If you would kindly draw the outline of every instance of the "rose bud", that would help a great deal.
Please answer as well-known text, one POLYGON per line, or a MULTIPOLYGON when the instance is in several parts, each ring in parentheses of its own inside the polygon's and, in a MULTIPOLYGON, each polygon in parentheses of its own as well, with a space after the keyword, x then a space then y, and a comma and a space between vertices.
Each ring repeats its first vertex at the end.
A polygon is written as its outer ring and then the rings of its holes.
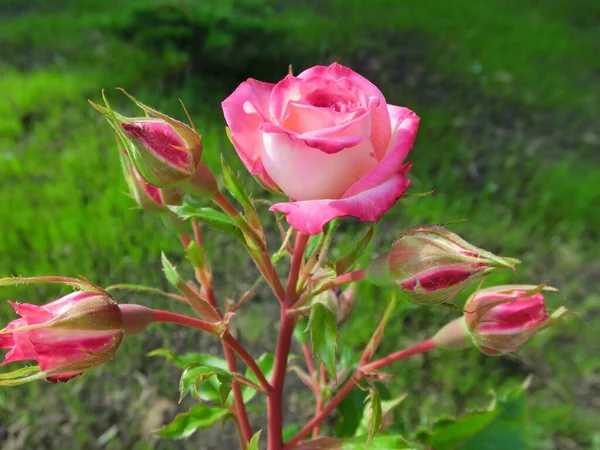
POLYGON ((511 258, 502 258, 470 244, 455 234, 439 226, 418 226, 405 232, 395 240, 390 251, 373 261, 366 270, 365 278, 375 284, 382 286, 398 286, 408 300, 418 304, 429 305, 438 304, 449 300, 459 292, 474 282, 497 269, 505 267, 513 269, 518 260, 511 258))
POLYGON ((270 210, 282 212, 292 227, 305 234, 314 235, 322 231, 324 225, 337 217, 350 216, 366 222, 376 222, 400 197, 409 186, 411 181, 406 177, 411 167, 405 161, 416 137, 420 118, 408 108, 389 104, 380 90, 370 81, 347 67, 335 63, 328 66, 314 66, 295 76, 289 75, 275 85, 251 79, 244 82, 222 103, 223 112, 230 131, 230 138, 239 156, 249 171, 262 185, 289 197, 289 201, 273 205, 270 210))
POLYGON ((525 285, 505 285, 479 290, 468 299, 464 307, 465 312, 464 317, 465 323, 475 345, 483 352, 489 355, 500 355, 515 352, 518 346, 526 342, 530 337, 566 312, 566 308, 560 308, 550 316, 546 312, 545 302, 540 287, 525 285))
POLYGON ((14 380, 4 374, 0 380, 0 384, 16 384, 34 379, 45 378, 51 381, 65 381, 111 360, 120 345, 124 333, 123 318, 121 311, 112 297, 104 293, 78 291, 43 306, 30 304, 9 302, 21 317, 9 323, 0 333, 0 348, 10 349, 2 365, 15 361, 26 360, 36 360, 39 365, 38 373, 29 377, 17 378, 20 371, 16 371, 14 380))
POLYGON ((138 106, 151 117, 134 118, 126 117, 113 111, 103 93, 106 108, 91 102, 92 106, 101 112, 117 133, 127 151, 128 156, 138 172, 147 183, 157 187, 170 187, 187 180, 194 174, 202 153, 202 145, 200 137, 192 128, 141 103, 123 91, 138 106))
POLYGON ((159 188, 149 184, 145 181, 137 171, 129 159, 125 150, 121 150, 120 156, 125 179, 131 196, 142 209, 150 211, 157 211, 166 210, 166 205, 180 205, 183 197, 183 191, 177 187, 165 188, 159 188))

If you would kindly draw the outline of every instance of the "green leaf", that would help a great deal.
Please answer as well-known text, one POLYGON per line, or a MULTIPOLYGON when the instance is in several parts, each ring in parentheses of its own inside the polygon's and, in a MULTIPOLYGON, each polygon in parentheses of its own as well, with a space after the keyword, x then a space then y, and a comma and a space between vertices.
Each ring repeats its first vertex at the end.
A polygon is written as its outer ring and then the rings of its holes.
POLYGON ((336 352, 338 335, 336 315, 323 303, 317 302, 312 306, 308 324, 312 342, 312 350, 324 364, 329 376, 332 380, 336 380, 336 352))
POLYGON ((369 445, 368 443, 369 439, 368 435, 357 437, 346 442, 341 448, 344 450, 365 450, 368 444, 369 450, 425 450, 426 447, 416 443, 407 440, 401 436, 397 435, 388 435, 380 433, 371 440, 369 445))
POLYGON ((210 389, 206 389, 205 381, 212 379, 215 374, 214 368, 207 366, 199 366, 192 362, 191 365, 185 369, 181 376, 179 385, 180 395, 180 403, 186 396, 190 395, 197 400, 209 400, 216 401, 221 398, 218 389, 218 385, 211 384, 210 389))
POLYGON ((290 440, 302 429, 302 425, 298 424, 292 424, 285 427, 284 427, 282 435, 283 435, 283 441, 286 442, 290 440))
POLYGON ((369 397, 368 397, 370 404, 367 414, 370 415, 369 420, 369 427, 367 436, 366 446, 365 448, 369 446, 375 435, 380 429, 382 425, 383 414, 382 409, 381 399, 378 392, 375 388, 371 388, 369 397))
POLYGON ((334 435, 339 438, 345 438, 354 436, 358 428, 364 413, 365 408, 364 404, 367 393, 361 389, 353 389, 348 396, 344 398, 337 408, 338 416, 334 430, 334 435))
POLYGON ((227 215, 209 207, 202 207, 195 205, 191 199, 186 198, 181 206, 169 206, 169 209, 183 219, 194 218, 210 226, 235 236, 243 242, 245 242, 243 236, 243 235, 233 220, 227 215))
POLYGON ((227 370, 228 366, 225 359, 206 354, 194 353, 188 353, 181 355, 177 355, 167 349, 156 349, 148 353, 148 356, 161 356, 173 362, 178 366, 182 368, 189 364, 194 362, 199 364, 216 367, 220 369, 227 370))
POLYGON ((335 268, 338 275, 346 273, 358 260, 365 252, 372 238, 374 230, 374 225, 372 225, 351 250, 343 256, 337 259, 334 263, 335 268))
POLYGON ((202 248, 200 248, 196 241, 192 240, 189 244, 186 250, 186 255, 188 260, 189 260, 193 267, 200 269, 204 269, 206 265, 206 261, 204 252, 202 248))
MULTIPOLYGON (((267 380, 271 378, 273 372, 274 364, 275 359, 273 354, 265 353, 256 360, 258 366, 267 380)), ((246 403, 253 399, 257 394, 256 390, 244 385, 241 388, 244 403, 246 403)), ((259 384, 258 380, 251 370, 247 369, 245 375, 249 380, 257 384, 259 384)))
POLYGON ((469 413, 457 419, 446 419, 438 421, 430 432, 420 433, 416 436, 418 440, 438 450, 526 450, 526 414, 525 391, 528 385, 528 380, 501 400, 493 400, 487 410, 469 413))
POLYGON ((171 423, 156 432, 159 436, 172 439, 183 439, 189 437, 199 428, 208 428, 216 423, 221 419, 226 416, 229 412, 228 408, 212 407, 202 404, 198 404, 187 412, 177 415, 171 423))
POLYGON ((293 333, 295 338, 302 344, 308 343, 310 335, 307 333, 308 329, 308 317, 304 316, 299 316, 298 320, 293 333))
POLYGON ((259 430, 252 438, 248 444, 247 450, 260 450, 258 445, 260 437, 262 430, 259 430))
MULTIPOLYGON (((367 447, 368 436, 360 436, 360 437, 349 439, 339 439, 327 437, 322 437, 301 442, 298 446, 294 447, 294 450, 365 450, 367 447)), ((406 440, 401 436, 397 435, 386 435, 380 434, 371 441, 369 448, 371 450, 427 450, 419 444, 413 443, 406 440)))
POLYGON ((181 284, 182 280, 175 266, 169 261, 164 253, 161 253, 161 260, 164 272, 167 279, 171 285, 177 288, 181 284))

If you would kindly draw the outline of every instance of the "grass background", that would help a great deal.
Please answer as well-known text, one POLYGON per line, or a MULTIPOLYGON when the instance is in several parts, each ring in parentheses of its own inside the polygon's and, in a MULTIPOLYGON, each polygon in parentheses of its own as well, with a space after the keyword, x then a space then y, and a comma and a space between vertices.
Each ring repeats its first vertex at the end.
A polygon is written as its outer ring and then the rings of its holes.
MULTIPOLYGON (((487 404, 489 390, 534 375, 529 397, 529 446, 533 449, 600 449, 600 357, 598 353, 599 312, 600 146, 600 4, 592 0, 485 0, 431 0, 416 2, 343 0, 145 1, 4 1, 0 5, 0 274, 84 276, 101 285, 129 282, 168 288, 160 270, 161 249, 175 262, 183 262, 177 238, 165 232, 158 220, 130 207, 110 129, 85 100, 100 98, 100 89, 106 88, 114 105, 133 115, 136 111, 112 88, 121 86, 156 109, 183 118, 176 98, 183 98, 204 138, 204 160, 216 170, 221 152, 234 167, 242 169, 224 135, 220 103, 247 76, 274 82, 284 76, 291 62, 297 72, 312 65, 338 61, 360 72, 380 86, 389 103, 411 107, 422 119, 416 146, 409 157, 414 162, 412 193, 436 189, 434 196, 404 200, 384 216, 372 244, 374 252, 384 250, 399 232, 413 225, 469 218, 451 228, 478 246, 523 260, 518 272, 495 275, 488 283, 550 281, 561 293, 549 297, 550 309, 564 304, 574 312, 567 322, 536 337, 515 356, 490 358, 473 351, 437 352, 394 367, 398 376, 390 390, 412 393, 397 413, 397 428, 407 431, 429 426, 434 416, 455 414, 487 404)), ((213 340, 165 326, 125 343, 113 362, 86 376, 82 383, 59 385, 40 383, 0 391, 0 442, 5 449, 106 448, 110 449, 235 448, 228 429, 199 433, 181 444, 157 439, 150 434, 188 404, 176 406, 178 370, 144 354, 156 347, 217 353, 219 345, 213 340)), ((218 292, 222 297, 242 292, 254 281, 255 269, 233 241, 212 232, 206 246, 213 257, 218 292)), ((382 353, 423 339, 457 314, 451 310, 402 305, 389 325, 382 353)), ((241 340, 258 352, 274 347, 275 306, 265 290, 234 321, 241 340)), ((361 285, 355 314, 342 333, 340 347, 358 350, 372 332, 390 293, 361 285)), ((3 288, 1 298, 41 303, 67 291, 56 287, 3 288)), ((332 254, 341 253, 366 227, 346 219, 337 235, 332 254)), ((313 406, 301 389, 290 397, 290 420, 309 417, 313 406)), ((168 307, 164 300, 120 293, 118 300, 168 307)), ((0 304, 2 323, 15 317, 8 305, 0 304)), ((258 195, 261 191, 248 176, 248 186, 258 195)), ((252 419, 260 427, 262 417, 252 419)))

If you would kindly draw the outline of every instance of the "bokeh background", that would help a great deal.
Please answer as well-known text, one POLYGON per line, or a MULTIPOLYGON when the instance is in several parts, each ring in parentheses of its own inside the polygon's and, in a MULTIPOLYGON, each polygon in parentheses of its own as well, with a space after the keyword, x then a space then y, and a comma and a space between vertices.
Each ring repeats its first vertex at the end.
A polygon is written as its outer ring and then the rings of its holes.
MULTIPOLYGON (((168 288, 160 269, 160 250, 176 262, 184 262, 177 238, 165 231, 159 220, 136 209, 126 194, 112 131, 86 99, 100 100, 100 89, 106 89, 113 105, 132 115, 139 114, 114 88, 120 86, 151 106, 183 119, 177 99, 182 97, 204 139, 204 159, 216 171, 221 153, 242 175, 256 196, 264 194, 243 169, 226 138, 220 103, 246 77, 277 82, 292 64, 296 73, 310 66, 338 61, 365 75, 380 87, 390 103, 410 107, 422 117, 416 148, 411 152, 413 193, 436 189, 435 196, 403 200, 383 217, 372 244, 373 252, 384 250, 398 233, 411 225, 467 219, 451 228, 478 246, 523 260, 516 274, 505 272, 487 281, 492 283, 549 281, 562 291, 548 298, 550 310, 564 304, 574 312, 565 323, 536 337, 515 355, 491 359, 473 350, 434 353, 394 366, 397 377, 389 386, 390 391, 412 393, 396 414, 396 428, 404 432, 430 426, 434 416, 458 414, 488 404, 490 391, 516 384, 533 374, 529 397, 529 449, 600 449, 599 257, 600 198, 600 2, 593 0, 410 0, 135 0, 121 1, 87 0, 0 0, 0 275, 84 275, 99 285, 136 283, 168 288)), ((40 383, 0 390, 0 446, 4 449, 225 449, 237 447, 229 427, 198 433, 183 443, 160 440, 151 434, 190 404, 177 405, 178 369, 145 354, 157 347, 218 353, 219 343, 166 325, 125 344, 113 362, 86 376, 81 382, 58 385, 40 383)), ((256 278, 255 267, 232 240, 207 230, 207 248, 212 258, 220 297, 242 293, 256 278)), ((405 304, 396 311, 387 331, 382 353, 419 341, 458 313, 444 307, 426 308, 405 304)), ((264 289, 234 321, 236 334, 257 353, 274 347, 276 304, 264 289)), ((355 314, 341 334, 340 347, 343 351, 359 350, 374 328, 391 292, 359 287, 355 314)), ((45 287, 2 288, 0 298, 43 303, 68 290, 45 287)), ((300 384, 290 399, 289 424, 311 416, 313 405, 300 384)), ((367 228, 362 223, 344 220, 332 253, 341 253, 367 228)), ((159 298, 119 293, 118 300, 181 309, 159 298)), ((15 317, 8 305, 0 304, 2 324, 15 317)), ((279 244, 271 216, 266 214, 274 248, 279 244)))

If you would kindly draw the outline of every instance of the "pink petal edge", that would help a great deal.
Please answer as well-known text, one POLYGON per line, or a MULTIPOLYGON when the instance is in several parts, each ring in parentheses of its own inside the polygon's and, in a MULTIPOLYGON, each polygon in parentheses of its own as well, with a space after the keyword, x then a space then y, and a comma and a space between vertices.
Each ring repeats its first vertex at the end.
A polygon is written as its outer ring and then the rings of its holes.
POLYGON ((338 217, 347 216, 352 216, 364 222, 377 221, 400 197, 410 185, 410 180, 405 177, 406 170, 396 174, 381 184, 368 190, 360 192, 353 196, 337 200, 315 200, 292 202, 282 202, 271 206, 270 211, 277 211, 286 214, 286 220, 292 227, 301 232, 310 235, 314 235, 320 233, 326 223, 338 217))

